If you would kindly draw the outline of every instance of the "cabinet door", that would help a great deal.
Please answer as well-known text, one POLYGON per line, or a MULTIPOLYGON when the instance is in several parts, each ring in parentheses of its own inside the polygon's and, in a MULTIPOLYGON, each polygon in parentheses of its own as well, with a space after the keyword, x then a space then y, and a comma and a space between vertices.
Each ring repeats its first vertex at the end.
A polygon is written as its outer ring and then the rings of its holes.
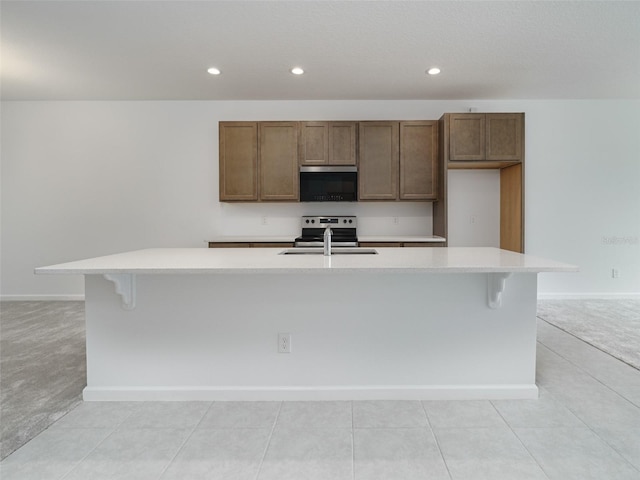
POLYGON ((301 126, 301 136, 300 165, 356 165, 356 144, 357 122, 303 122, 301 126))
POLYGON ((258 146, 257 122, 219 122, 219 201, 258 201, 258 156, 257 152, 258 146))
POLYGON ((208 245, 209 248, 250 248, 252 244, 245 242, 209 242, 208 245))
POLYGON ((359 200, 396 200, 398 196, 399 144, 399 122, 359 122, 359 170, 358 174, 359 192, 359 200))
POLYGON ((422 242, 404 242, 403 245, 404 247, 423 248, 443 247, 444 243, 422 242))
POLYGON ((293 248, 294 246, 294 242, 260 242, 254 243, 256 242, 252 243, 251 242, 251 247, 256 248, 293 248))
POLYGON ((468 113, 470 114, 450 114, 449 160, 458 161, 462 161, 485 160, 485 114, 468 113))
POLYGON ((299 197, 298 137, 298 122, 259 122, 259 131, 260 199, 267 201, 297 201, 299 197))
POLYGON ((328 122, 302 122, 301 128, 300 165, 327 165, 329 162, 329 139, 330 135, 328 122))
POLYGON ((359 247, 372 248, 398 248, 403 246, 403 242, 358 242, 359 247))
POLYGON ((437 200, 437 169, 438 159, 437 155, 438 133, 438 121, 433 121, 400 122, 400 186, 399 199, 404 200, 437 200))
POLYGON ((523 148, 523 115, 519 113, 511 114, 486 114, 486 159, 497 161, 521 161, 523 156, 522 150, 523 148))
POLYGON ((331 165, 356 165, 356 152, 357 122, 331 122, 329 125, 329 136, 328 149, 329 159, 328 163, 331 165))

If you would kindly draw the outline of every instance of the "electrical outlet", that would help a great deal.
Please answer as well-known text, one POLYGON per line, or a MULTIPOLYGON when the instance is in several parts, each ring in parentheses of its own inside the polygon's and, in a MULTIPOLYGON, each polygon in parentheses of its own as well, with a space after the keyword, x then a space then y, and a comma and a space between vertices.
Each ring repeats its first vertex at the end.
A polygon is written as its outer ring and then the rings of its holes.
POLYGON ((613 279, 619 278, 619 270, 616 268, 612 268, 611 273, 612 278, 615 278, 613 279))
POLYGON ((268 224, 268 220, 266 216, 263 216, 262 219, 262 225, 266 225, 268 224))
POLYGON ((471 224, 475 224, 477 219, 475 214, 472 214, 469 218, 469 223, 471 224))
POLYGON ((397 225, 398 224, 400 223, 399 217, 393 217, 393 223, 397 225))
POLYGON ((287 333, 279 333, 278 336, 278 352, 281 353, 291 353, 291 334, 287 333))

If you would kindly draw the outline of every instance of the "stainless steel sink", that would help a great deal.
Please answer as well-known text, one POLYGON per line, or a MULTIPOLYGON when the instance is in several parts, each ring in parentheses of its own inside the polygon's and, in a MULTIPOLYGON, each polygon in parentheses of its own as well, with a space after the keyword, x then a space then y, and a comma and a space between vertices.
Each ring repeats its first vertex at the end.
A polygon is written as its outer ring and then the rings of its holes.
MULTIPOLYGON (((331 250, 331 255, 338 255, 369 254, 369 255, 378 253, 375 249, 371 248, 351 247, 333 247, 331 250)), ((294 248, 286 249, 279 253, 281 255, 323 255, 323 248, 319 247, 314 248, 294 248)))

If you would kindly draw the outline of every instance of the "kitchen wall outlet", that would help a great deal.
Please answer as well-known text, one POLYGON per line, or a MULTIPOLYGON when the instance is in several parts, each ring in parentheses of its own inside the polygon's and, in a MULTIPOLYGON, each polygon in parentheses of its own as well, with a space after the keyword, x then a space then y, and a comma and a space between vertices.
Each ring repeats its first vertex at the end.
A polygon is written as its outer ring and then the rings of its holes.
POLYGON ((397 225, 400 223, 399 217, 393 217, 393 223, 397 225))
POLYGON ((289 333, 279 333, 278 336, 278 352, 281 353, 291 353, 291 334, 289 333))
POLYGON ((263 216, 262 219, 262 225, 266 225, 268 224, 268 220, 266 216, 263 216))
POLYGON ((619 278, 619 269, 616 268, 612 268, 611 273, 611 277, 615 279, 619 278))
POLYGON ((471 215, 469 218, 469 223, 471 224, 475 224, 477 220, 477 219, 476 215, 471 215))

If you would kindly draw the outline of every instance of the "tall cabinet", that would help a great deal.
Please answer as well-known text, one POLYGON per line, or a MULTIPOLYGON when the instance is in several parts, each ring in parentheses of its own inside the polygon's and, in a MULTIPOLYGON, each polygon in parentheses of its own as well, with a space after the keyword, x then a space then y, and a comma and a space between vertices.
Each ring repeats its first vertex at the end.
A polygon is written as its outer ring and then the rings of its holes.
MULTIPOLYGON (((453 113, 443 115, 439 121, 441 131, 439 155, 446 169, 500 169, 500 248, 524 253, 524 113, 453 113)), ((434 205, 434 234, 446 236, 447 228, 447 201, 434 205)), ((440 180, 440 186, 446 192, 447 187, 445 174, 440 180)))

